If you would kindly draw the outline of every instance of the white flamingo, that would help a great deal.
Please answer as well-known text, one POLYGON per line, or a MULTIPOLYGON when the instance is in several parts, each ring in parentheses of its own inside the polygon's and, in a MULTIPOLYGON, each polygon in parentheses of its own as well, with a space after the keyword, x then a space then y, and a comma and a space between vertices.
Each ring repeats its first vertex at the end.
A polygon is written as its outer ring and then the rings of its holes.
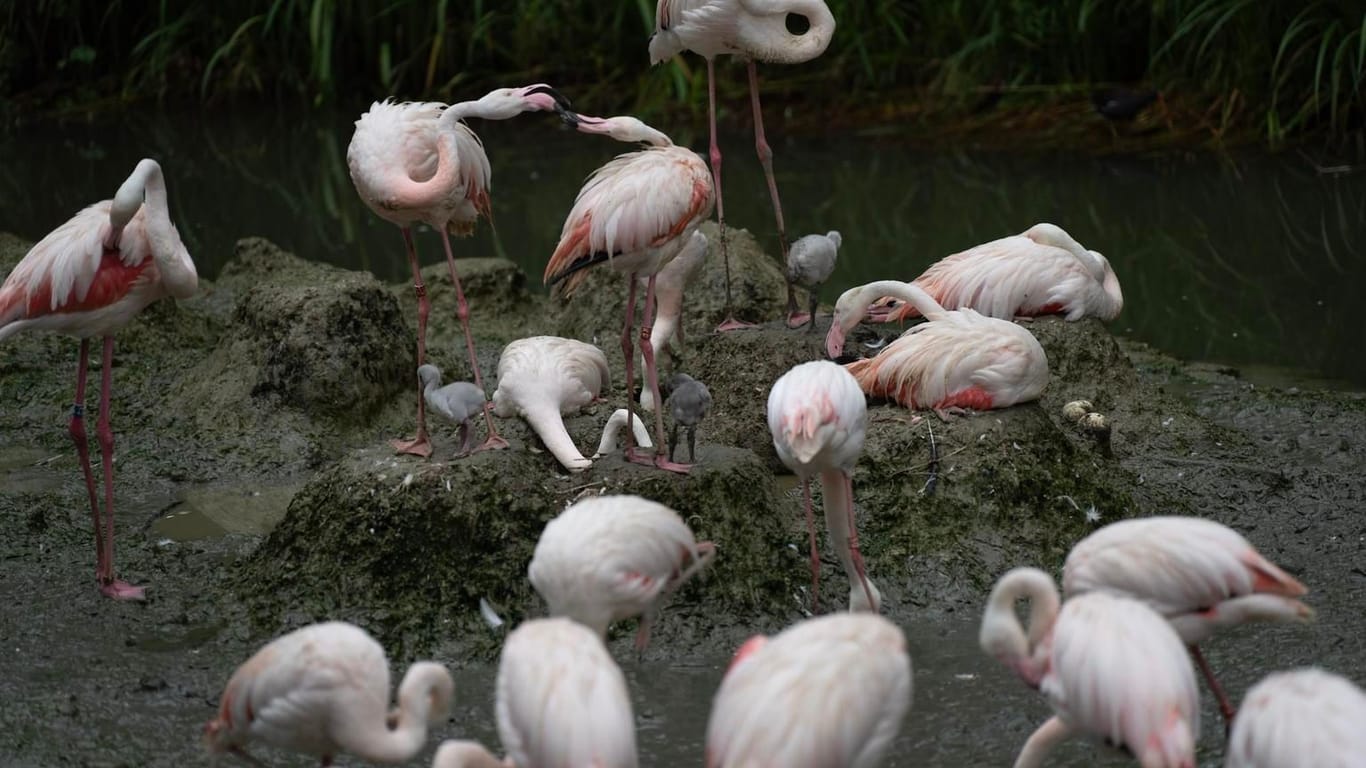
POLYGON ((518 416, 524 418, 561 465, 572 472, 582 471, 593 464, 575 446, 564 425, 562 415, 574 413, 598 398, 604 386, 611 383, 606 357, 600 349, 584 342, 552 336, 536 336, 513 341, 502 350, 498 366, 498 385, 492 399, 494 414, 504 418, 518 416))
POLYGON ((1224 768, 1360 768, 1366 751, 1366 692, 1345 678, 1317 668, 1303 668, 1269 675, 1248 691, 1234 721, 1224 768))

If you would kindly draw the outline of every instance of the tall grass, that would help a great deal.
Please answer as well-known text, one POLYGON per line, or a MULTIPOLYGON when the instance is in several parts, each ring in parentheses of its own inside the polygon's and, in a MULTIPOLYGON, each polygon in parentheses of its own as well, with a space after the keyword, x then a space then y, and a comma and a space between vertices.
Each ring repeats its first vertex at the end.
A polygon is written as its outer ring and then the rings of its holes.
MULTIPOLYGON (((563 86, 598 109, 632 110, 648 115, 667 109, 701 110, 705 102, 704 69, 694 56, 651 69, 644 46, 653 27, 654 0, 238 0, 232 3, 203 0, 27 0, 0 12, 0 90, 40 106, 117 96, 216 99, 247 94, 316 104, 362 100, 384 95, 452 100, 490 86, 544 80, 563 86)), ((1312 0, 1306 3, 1224 0, 828 0, 839 26, 826 56, 802 66, 764 68, 767 87, 820 106, 833 116, 848 111, 905 114, 909 102, 970 110, 985 94, 1006 95, 1010 107, 1081 98, 1091 89, 1119 83, 1152 86, 1185 103, 1212 134, 1254 129, 1274 143, 1309 132, 1343 133, 1361 129, 1366 108, 1366 8, 1360 0, 1312 0)), ((743 78, 731 76, 719 84, 732 97, 744 91, 743 78)))

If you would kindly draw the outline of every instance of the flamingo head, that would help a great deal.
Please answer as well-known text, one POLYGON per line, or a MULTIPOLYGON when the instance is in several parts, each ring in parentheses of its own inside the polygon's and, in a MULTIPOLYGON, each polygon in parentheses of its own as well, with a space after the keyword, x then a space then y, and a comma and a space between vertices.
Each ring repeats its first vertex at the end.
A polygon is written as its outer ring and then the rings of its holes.
POLYGON ((744 10, 737 21, 735 46, 739 52, 761 62, 795 64, 811 60, 821 55, 829 44, 835 31, 835 19, 824 0, 748 0, 740 4, 744 10))
POLYGON ((606 135, 618 141, 629 143, 637 142, 655 146, 672 146, 673 142, 667 135, 653 128, 636 118, 629 116, 619 116, 608 118, 601 118, 582 115, 565 109, 558 111, 564 122, 582 133, 606 135))
POLYGON ((203 727, 201 740, 206 750, 211 753, 219 753, 227 750, 227 734, 224 727, 225 724, 221 718, 216 718, 205 723, 203 727))
POLYGON ((501 88, 490 92, 475 102, 469 113, 487 119, 508 119, 526 112, 539 111, 557 111, 569 108, 570 101, 548 84, 535 84, 529 86, 514 88, 501 88))
POLYGON ((843 293, 837 300, 830 329, 827 335, 826 346, 828 355, 831 359, 838 358, 842 353, 846 335, 865 317, 867 310, 866 301, 857 287, 843 293))

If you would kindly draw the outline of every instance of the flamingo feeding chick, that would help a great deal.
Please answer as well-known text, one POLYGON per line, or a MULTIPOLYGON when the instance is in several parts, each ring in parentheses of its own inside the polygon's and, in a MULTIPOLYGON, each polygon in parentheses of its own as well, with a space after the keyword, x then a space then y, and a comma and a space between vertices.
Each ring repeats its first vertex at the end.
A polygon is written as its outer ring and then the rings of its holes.
MULTIPOLYGON (((469 312, 450 246, 449 235, 469 236, 480 216, 490 216, 490 165, 480 140, 463 121, 471 116, 491 120, 505 120, 529 111, 547 111, 566 108, 569 102, 548 85, 540 84, 517 88, 498 88, 479 99, 446 106, 435 102, 375 102, 358 120, 346 155, 351 178, 362 200, 377 216, 401 228, 418 304, 417 367, 424 365, 426 328, 430 307, 411 233, 413 224, 425 224, 439 232, 457 300, 457 315, 463 331, 475 385, 485 391, 469 325, 469 312)), ((418 381, 418 430, 414 440, 393 442, 397 451, 427 457, 432 451, 426 427, 422 381, 418 381)), ((498 435, 489 414, 484 414, 489 437, 476 450, 506 448, 508 443, 498 435)))
POLYGON ((186 300, 195 294, 198 284, 197 271, 169 215, 165 182, 161 166, 152 159, 141 160, 113 197, 85 208, 33 246, 0 286, 0 341, 24 330, 52 331, 80 338, 74 404, 69 423, 88 493, 96 545, 96 581, 102 595, 116 599, 143 599, 145 590, 116 578, 114 563, 114 437, 111 424, 111 403, 114 335, 146 307, 165 296, 186 300), (91 337, 103 337, 100 396, 97 427, 103 473, 104 507, 102 515, 91 465, 84 419, 84 401, 91 337))
POLYGON ((581 454, 566 430, 562 416, 576 411, 597 399, 610 378, 605 354, 595 346, 580 341, 550 336, 536 336, 513 341, 502 350, 497 369, 498 386, 492 398, 494 414, 503 417, 519 416, 525 419, 549 451, 564 468, 572 472, 580 472, 592 465, 592 461, 581 454))
POLYGON ((637 651, 647 646, 653 621, 664 599, 708 565, 716 553, 712 542, 697 542, 689 528, 674 510, 654 501, 631 495, 591 497, 577 502, 547 524, 537 544, 527 574, 533 586, 546 601, 552 615, 568 617, 587 626, 604 638, 610 622, 641 615, 636 641, 637 651))
MULTIPOLYGON (((647 276, 644 324, 640 332, 646 379, 654 404, 661 400, 649 322, 655 312, 656 275, 688 244, 699 223, 709 215, 714 201, 712 179, 700 157, 688 149, 674 145, 670 138, 633 117, 622 116, 603 119, 562 111, 565 122, 585 133, 606 135, 619 141, 646 144, 646 149, 621 155, 595 171, 580 191, 562 229, 561 238, 546 267, 543 280, 551 286, 587 268, 603 263, 627 274, 628 292, 621 340, 626 369, 626 386, 629 399, 634 388, 634 356, 631 335, 634 322, 637 276, 647 276)), ((664 452, 665 443, 662 412, 655 408, 656 445, 654 457, 636 455, 630 428, 627 432, 627 459, 671 471, 686 472, 689 467, 669 461, 664 452)))
POLYGON ((890 295, 914 305, 929 322, 912 327, 872 358, 855 361, 846 366, 866 394, 895 401, 908 409, 930 408, 943 419, 967 409, 990 410, 1038 399, 1048 381, 1048 365, 1044 349, 1030 332, 1015 323, 983 315, 972 309, 947 311, 917 285, 895 281, 878 281, 847 290, 838 300, 826 343, 831 358, 841 355, 845 335, 865 317, 869 303, 877 297, 890 295))
POLYGON ((1360 765, 1366 752, 1366 692, 1345 678, 1317 668, 1304 668, 1270 675, 1249 689, 1237 714, 1228 743, 1225 768, 1298 768, 1303 765, 1318 768, 1352 768, 1360 765))
POLYGON ((809 331, 814 331, 820 288, 833 272, 842 238, 838 231, 831 231, 823 235, 808 235, 798 239, 792 245, 787 256, 786 278, 788 285, 788 314, 787 323, 789 327, 798 327, 806 323, 809 331), (795 294, 790 288, 794 284, 804 286, 809 291, 809 308, 805 315, 798 312, 795 294))

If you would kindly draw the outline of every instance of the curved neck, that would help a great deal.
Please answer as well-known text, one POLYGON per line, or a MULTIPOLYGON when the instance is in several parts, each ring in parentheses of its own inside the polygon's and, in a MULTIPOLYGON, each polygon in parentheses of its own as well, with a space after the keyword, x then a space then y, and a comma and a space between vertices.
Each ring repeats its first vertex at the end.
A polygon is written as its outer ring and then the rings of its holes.
POLYGON ((449 674, 442 665, 431 662, 417 662, 410 667, 399 687, 397 709, 389 719, 395 726, 390 729, 384 721, 371 718, 362 719, 358 712, 353 722, 342 722, 338 730, 338 742, 347 750, 369 762, 396 763, 408 761, 420 751, 426 742, 429 723, 444 719, 453 693, 453 684, 449 674))
POLYGON ((566 429, 557 403, 548 402, 544 397, 520 405, 523 416, 542 441, 547 449, 564 467, 572 472, 579 472, 591 466, 592 462, 583 456, 574 444, 566 429))
POLYGON ((857 306, 860 313, 854 323, 849 323, 849 327, 862 320, 868 306, 877 299, 888 296, 907 302, 916 308, 922 316, 929 320, 941 319, 946 313, 945 309, 932 297, 919 286, 912 283, 892 280, 886 280, 869 283, 859 288, 857 306))
POLYGON ((1111 300, 1113 304, 1112 308, 1113 314, 1117 315, 1122 310, 1123 302, 1123 294, 1117 276, 1111 267, 1107 263, 1104 270, 1105 274, 1102 283, 1103 289, 1107 297, 1111 300))
POLYGON ((432 768, 509 768, 510 764, 497 759, 481 744, 471 741, 448 740, 442 743, 437 751, 432 764, 432 768))
POLYGON ((448 108, 437 122, 436 139, 438 163, 436 172, 427 181, 415 181, 409 174, 407 168, 401 165, 395 166, 388 184, 389 194, 384 203, 398 209, 416 209, 429 208, 437 205, 450 196, 452 191, 459 184, 459 165, 455 134, 458 129, 459 117, 448 108))
POLYGON ((991 594, 982 621, 980 641, 984 649, 1011 667, 1031 685, 1037 686, 1044 670, 1044 659, 1040 651, 1051 634, 1060 606, 1058 591, 1052 579, 1042 571, 1032 568, 1017 568, 1009 572, 998 581, 991 594), (1030 601, 1029 631, 1024 629, 1015 610, 1015 602, 1022 597, 1030 601))
POLYGON ((143 227, 152 256, 156 262, 160 282, 169 294, 178 299, 190 298, 196 292, 198 282, 197 273, 170 218, 166 187, 163 173, 158 163, 150 159, 143 159, 120 187, 114 198, 110 211, 111 234, 116 242, 123 229, 141 208, 143 227))
MULTIPOLYGON (((617 436, 626 423, 629 415, 627 409, 618 409, 612 414, 604 428, 597 451, 594 458, 614 452, 617 447, 617 436)), ((652 448, 653 444, 643 418, 630 418, 635 443, 642 448, 652 448)))
POLYGON ((821 473, 824 512, 832 544, 850 582, 851 598, 851 610, 862 610, 878 613, 880 609, 880 595, 867 576, 866 570, 862 573, 854 558, 854 549, 857 539, 853 526, 853 511, 852 486, 849 475, 840 470, 828 470, 821 473))

